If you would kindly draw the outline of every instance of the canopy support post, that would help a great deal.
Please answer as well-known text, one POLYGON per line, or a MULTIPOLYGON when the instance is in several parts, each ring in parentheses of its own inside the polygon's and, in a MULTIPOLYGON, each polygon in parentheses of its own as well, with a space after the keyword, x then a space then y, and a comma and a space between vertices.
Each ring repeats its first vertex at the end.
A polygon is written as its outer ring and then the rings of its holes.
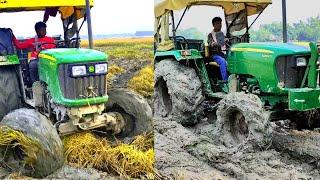
POLYGON ((288 39, 287 34, 287 26, 286 11, 286 0, 282 0, 282 8, 283 24, 283 42, 286 43, 287 43, 288 39))
POLYGON ((87 22, 88 32, 89 44, 89 48, 92 49, 93 49, 93 39, 92 30, 91 17, 90 6, 90 2, 89 0, 85 0, 86 2, 86 12, 87 22))

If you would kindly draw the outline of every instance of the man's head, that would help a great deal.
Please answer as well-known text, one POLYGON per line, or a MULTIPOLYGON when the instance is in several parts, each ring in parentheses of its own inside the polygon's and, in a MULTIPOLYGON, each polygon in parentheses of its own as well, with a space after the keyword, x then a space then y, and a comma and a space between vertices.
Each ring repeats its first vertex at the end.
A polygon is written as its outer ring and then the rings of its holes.
POLYGON ((36 33, 39 38, 43 38, 46 34, 46 25, 45 23, 40 21, 41 22, 37 22, 35 25, 35 29, 36 33))
POLYGON ((219 17, 214 17, 212 20, 212 24, 214 28, 214 30, 218 32, 219 31, 221 31, 222 25, 222 19, 219 17))

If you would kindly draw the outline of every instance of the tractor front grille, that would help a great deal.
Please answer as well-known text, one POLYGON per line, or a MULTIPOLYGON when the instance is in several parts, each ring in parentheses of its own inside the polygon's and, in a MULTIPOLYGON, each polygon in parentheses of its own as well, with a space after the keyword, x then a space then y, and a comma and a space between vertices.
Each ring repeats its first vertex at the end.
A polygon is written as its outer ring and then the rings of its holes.
MULTIPOLYGON (((280 82, 284 83, 284 87, 289 88, 300 88, 305 73, 307 68, 307 66, 299 67, 297 66, 296 57, 294 56, 281 56, 283 57, 278 57, 276 61, 276 66, 277 74, 279 81, 280 82)), ((306 57, 307 61, 310 57, 306 57)))
POLYGON ((68 64, 60 64, 58 70, 60 86, 60 87, 64 97, 68 99, 84 99, 90 97, 98 97, 105 96, 107 91, 106 86, 106 76, 105 74, 101 75, 93 75, 81 77, 71 77, 70 72, 68 72, 68 64))

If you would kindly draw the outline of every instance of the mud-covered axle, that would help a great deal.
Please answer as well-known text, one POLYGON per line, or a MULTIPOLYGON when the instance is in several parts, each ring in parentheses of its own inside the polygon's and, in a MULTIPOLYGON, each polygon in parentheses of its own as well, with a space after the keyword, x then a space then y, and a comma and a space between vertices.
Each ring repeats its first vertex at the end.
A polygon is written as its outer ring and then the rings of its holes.
POLYGON ((72 108, 68 111, 68 117, 70 118, 67 122, 57 123, 57 130, 61 136, 71 134, 83 130, 90 130, 99 128, 103 127, 105 131, 110 131, 114 134, 118 134, 122 131, 125 126, 125 120, 121 113, 117 112, 113 112, 101 113, 105 108, 104 104, 99 105, 87 106, 84 107, 72 108))

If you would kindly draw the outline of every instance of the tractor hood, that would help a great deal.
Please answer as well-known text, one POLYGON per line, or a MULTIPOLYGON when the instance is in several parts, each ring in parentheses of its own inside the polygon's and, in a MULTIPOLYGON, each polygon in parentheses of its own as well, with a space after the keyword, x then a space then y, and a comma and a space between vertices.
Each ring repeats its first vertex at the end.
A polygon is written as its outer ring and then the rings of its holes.
POLYGON ((233 46, 232 45, 231 51, 234 52, 252 52, 268 54, 275 56, 284 55, 304 54, 310 54, 310 49, 309 47, 296 45, 289 43, 240 43, 233 46))
POLYGON ((163 0, 163 1, 156 5, 155 8, 155 17, 159 17, 164 14, 168 10, 180 10, 187 7, 194 5, 205 5, 222 7, 224 10, 226 15, 236 13, 242 10, 247 10, 247 14, 248 16, 260 13, 260 12, 270 4, 273 2, 270 0, 163 0))
POLYGON ((77 63, 90 62, 96 62, 107 61, 108 57, 105 53, 98 51, 90 49, 86 49, 68 48, 59 48, 55 49, 51 49, 43 51, 39 54, 39 58, 47 59, 48 60, 57 64, 77 63))

